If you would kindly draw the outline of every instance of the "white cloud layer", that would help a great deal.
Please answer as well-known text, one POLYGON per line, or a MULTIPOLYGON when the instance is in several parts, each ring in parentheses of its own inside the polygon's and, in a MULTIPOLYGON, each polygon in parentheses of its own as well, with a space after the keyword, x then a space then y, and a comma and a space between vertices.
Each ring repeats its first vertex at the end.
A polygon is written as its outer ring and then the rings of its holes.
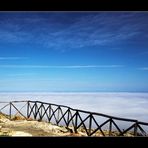
POLYGON ((45 102, 53 103, 57 104, 66 105, 71 107, 77 109, 85 110, 95 112, 106 114, 113 116, 121 117, 126 118, 131 118, 136 119, 140 121, 148 122, 148 108, 147 110, 148 102, 148 93, 97 93, 48 93, 44 92, 40 93, 32 92, 27 93, 0 93, 0 101, 4 101, 23 100, 37 100, 45 102))

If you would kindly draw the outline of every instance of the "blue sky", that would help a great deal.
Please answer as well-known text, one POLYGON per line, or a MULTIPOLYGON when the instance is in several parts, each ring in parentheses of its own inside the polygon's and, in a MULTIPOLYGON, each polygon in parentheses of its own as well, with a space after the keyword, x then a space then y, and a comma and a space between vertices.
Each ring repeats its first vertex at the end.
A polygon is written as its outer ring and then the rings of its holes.
POLYGON ((148 91, 148 12, 69 12, 13 12, 0 12, 0 91, 78 91, 148 91))

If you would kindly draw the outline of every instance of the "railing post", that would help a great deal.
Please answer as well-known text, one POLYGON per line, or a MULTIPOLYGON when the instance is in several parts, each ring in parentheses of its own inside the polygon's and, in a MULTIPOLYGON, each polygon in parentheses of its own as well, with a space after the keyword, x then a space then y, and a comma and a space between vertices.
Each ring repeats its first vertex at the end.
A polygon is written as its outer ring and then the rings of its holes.
POLYGON ((137 136, 137 131, 138 127, 137 129, 138 125, 138 121, 136 121, 134 128, 134 136, 137 136))
POLYGON ((70 113, 70 109, 68 107, 68 111, 67 120, 67 126, 66 124, 67 128, 69 125, 69 121, 70 113))
POLYGON ((28 100, 27 102, 27 118, 29 118, 29 108, 30 104, 28 100))
POLYGON ((59 121, 60 109, 61 109, 59 105, 58 107, 58 111, 57 118, 57 125, 59 125, 59 121))
POLYGON ((35 112, 34 119, 36 119, 37 115, 37 103, 35 101, 35 112))
POLYGON ((40 120, 42 120, 43 116, 42 118, 43 112, 43 108, 42 110, 43 106, 43 102, 41 105, 41 113, 40 111, 41 116, 40 120))
POLYGON ((12 103, 10 101, 10 106, 9 115, 11 121, 12 111, 12 103))
POLYGON ((112 119, 111 117, 109 124, 109 136, 113 135, 112 134, 112 119))
POLYGON ((49 103, 49 115, 48 122, 50 122, 50 120, 49 120, 51 116, 51 105, 49 103))
POLYGON ((91 130, 92 122, 92 114, 90 114, 90 115, 89 119, 90 117, 89 124, 89 135, 88 136, 92 135, 91 134, 91 130))
POLYGON ((74 130, 76 134, 77 132, 77 126, 78 122, 77 124, 78 120, 78 111, 76 109, 75 118, 75 123, 74 130))

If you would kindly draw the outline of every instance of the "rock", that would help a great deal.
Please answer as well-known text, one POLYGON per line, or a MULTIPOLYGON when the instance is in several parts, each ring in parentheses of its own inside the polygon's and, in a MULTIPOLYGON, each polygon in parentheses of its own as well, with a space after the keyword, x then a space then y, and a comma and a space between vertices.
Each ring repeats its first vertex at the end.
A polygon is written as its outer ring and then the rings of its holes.
POLYGON ((6 118, 1 118, 0 121, 2 123, 9 122, 10 120, 6 118))
POLYGON ((9 136, 10 135, 12 131, 8 128, 1 128, 0 133, 1 136, 9 136))
POLYGON ((28 133, 20 131, 13 131, 10 136, 20 136, 18 137, 23 136, 27 136, 28 137, 29 136, 33 136, 29 133, 28 133))
POLYGON ((2 127, 1 132, 6 133, 8 133, 12 131, 8 128, 3 128, 2 127))

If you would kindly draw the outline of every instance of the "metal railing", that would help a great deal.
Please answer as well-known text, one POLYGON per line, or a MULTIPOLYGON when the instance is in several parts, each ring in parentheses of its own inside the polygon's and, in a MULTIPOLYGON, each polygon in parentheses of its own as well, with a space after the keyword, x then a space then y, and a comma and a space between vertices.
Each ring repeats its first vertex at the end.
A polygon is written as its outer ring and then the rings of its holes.
POLYGON ((134 136, 148 136, 148 133, 146 129, 148 129, 148 123, 132 119, 122 118, 111 116, 99 113, 80 110, 71 108, 71 107, 49 103, 37 101, 12 101, 10 102, 0 102, 0 105, 3 104, 0 109, 0 112, 3 113, 7 114, 9 119, 11 119, 17 114, 21 115, 23 118, 27 120, 31 118, 35 120, 41 121, 45 120, 45 121, 53 123, 60 126, 60 125, 64 126, 68 128, 73 127, 73 132, 77 133, 80 129, 88 136, 95 136, 99 133, 100 136, 113 136, 116 131, 116 136, 126 136, 126 134, 130 133, 134 136), (128 125, 124 128, 126 129, 121 129, 121 122, 124 122, 124 124, 128 123, 128 125), (108 132, 108 134, 105 133, 108 132), (20 104, 22 105, 17 105, 20 104))

